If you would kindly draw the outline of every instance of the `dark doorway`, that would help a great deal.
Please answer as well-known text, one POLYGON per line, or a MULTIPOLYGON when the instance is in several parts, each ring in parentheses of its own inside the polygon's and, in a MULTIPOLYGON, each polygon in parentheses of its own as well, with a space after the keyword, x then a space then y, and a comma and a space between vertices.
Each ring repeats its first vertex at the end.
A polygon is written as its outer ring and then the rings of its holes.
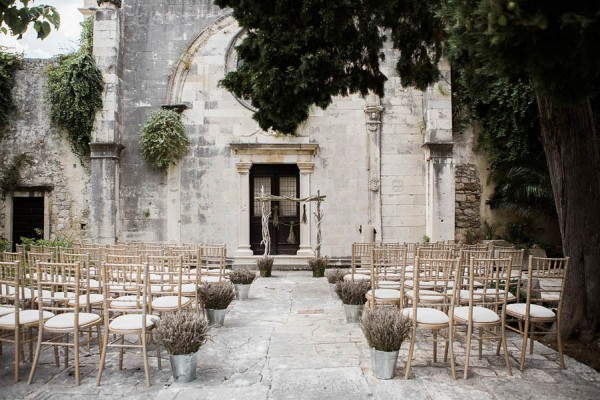
POLYGON ((43 238, 44 224, 44 197, 13 197, 13 219, 12 240, 13 244, 21 244, 21 237, 34 238, 38 239, 43 238))
MULTIPOLYGON (((254 254, 259 255, 264 254, 264 246, 260 243, 262 239, 261 202, 255 201, 255 197, 259 195, 262 186, 266 194, 297 198, 299 191, 299 170, 296 164, 257 164, 250 169, 250 244, 254 254)), ((296 255, 299 248, 300 230, 300 206, 298 202, 284 201, 272 201, 265 204, 270 207, 271 215, 269 221, 269 228, 271 239, 271 255, 296 255)))

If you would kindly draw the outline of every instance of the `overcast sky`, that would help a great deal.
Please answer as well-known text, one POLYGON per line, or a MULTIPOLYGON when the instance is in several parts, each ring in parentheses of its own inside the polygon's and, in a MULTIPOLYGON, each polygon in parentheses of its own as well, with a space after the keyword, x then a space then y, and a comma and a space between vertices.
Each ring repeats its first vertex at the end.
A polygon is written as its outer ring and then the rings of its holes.
POLYGON ((83 16, 77 9, 83 6, 83 0, 35 0, 32 4, 37 5, 44 4, 51 5, 57 8, 60 15, 61 21, 60 27, 57 31, 53 28, 51 33, 46 39, 42 40, 37 39, 37 33, 31 25, 23 36, 23 38, 19 40, 12 36, 0 33, 0 45, 14 49, 20 53, 24 53, 25 57, 30 58, 49 58, 59 54, 69 53, 78 48, 78 41, 81 29, 80 22, 83 21, 83 16))

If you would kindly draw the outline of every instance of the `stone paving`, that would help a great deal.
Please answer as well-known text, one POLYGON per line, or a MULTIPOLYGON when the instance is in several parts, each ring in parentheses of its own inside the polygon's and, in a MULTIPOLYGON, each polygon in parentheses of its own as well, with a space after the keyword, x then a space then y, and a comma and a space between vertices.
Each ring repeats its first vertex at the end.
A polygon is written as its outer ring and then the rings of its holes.
MULTIPOLYGON (((115 351, 109 355, 101 387, 94 385, 99 357, 97 347, 92 347, 90 354, 81 358, 82 384, 75 387, 72 368, 56 368, 50 348, 44 354, 33 385, 22 382, 13 385, 12 349, 6 347, 0 359, 0 399, 63 399, 88 398, 143 399, 147 398, 174 399, 369 399, 600 399, 600 374, 568 357, 566 370, 559 370, 556 352, 540 344, 536 344, 535 353, 527 358, 525 371, 520 372, 517 367, 519 337, 510 335, 508 343, 514 372, 511 378, 506 372, 503 358, 495 356, 495 345, 485 346, 483 360, 472 357, 469 378, 463 381, 464 347, 456 346, 459 380, 451 379, 449 365, 442 362, 434 364, 431 359, 431 344, 424 342, 417 343, 411 379, 404 381, 404 363, 407 353, 408 343, 403 344, 394 380, 376 380, 371 371, 369 349, 358 324, 346 324, 341 301, 331 299, 326 279, 312 278, 309 271, 274 271, 272 278, 260 278, 253 284, 248 301, 231 304, 224 327, 213 330, 213 338, 198 353, 197 380, 186 384, 172 382, 168 357, 163 353, 163 370, 158 371, 156 353, 152 347, 150 358, 152 386, 146 387, 140 354, 133 352, 126 353, 124 370, 118 371, 115 351)), ((25 382, 29 371, 29 365, 24 364, 21 369, 25 382)))

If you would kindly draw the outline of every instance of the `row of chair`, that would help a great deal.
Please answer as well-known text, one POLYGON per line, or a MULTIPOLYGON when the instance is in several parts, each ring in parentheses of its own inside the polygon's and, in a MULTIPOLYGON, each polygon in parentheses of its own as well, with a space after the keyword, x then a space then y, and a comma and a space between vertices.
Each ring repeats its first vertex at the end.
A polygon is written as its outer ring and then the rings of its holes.
MULTIPOLYGON (((197 295, 198 284, 207 281, 225 280, 225 246, 204 246, 178 255, 134 255, 103 254, 101 261, 91 261, 90 253, 73 253, 65 249, 52 253, 34 253, 30 251, 15 261, 0 261, 0 331, 5 332, 0 338, 0 342, 10 342, 15 344, 15 382, 19 381, 19 364, 24 356, 23 345, 29 342, 31 358, 33 341, 37 344, 29 381, 33 381, 42 346, 49 345, 55 348, 56 365, 60 365, 57 347, 68 346, 73 347, 76 383, 80 381, 79 368, 80 333, 87 333, 87 344, 91 340, 92 330, 96 330, 96 334, 101 350, 98 385, 101 379, 108 346, 120 348, 119 368, 123 368, 123 348, 134 347, 142 349, 147 384, 150 384, 147 354, 148 339, 156 321, 161 313, 174 311, 185 308, 192 308, 199 312, 201 308, 197 295), (137 342, 125 342, 125 336, 137 336, 137 342), (116 339, 109 342, 109 335, 116 335, 116 339), (73 338, 72 344, 67 340, 70 334, 73 338), (103 325, 105 334, 100 333, 103 325)), ((158 360, 160 368, 160 349, 157 343, 158 360)), ((66 355, 65 364, 69 361, 66 355)))
POLYGON ((454 338, 461 332, 466 338, 466 353, 464 377, 467 378, 472 336, 478 333, 479 355, 481 359, 483 339, 497 340, 497 355, 504 347, 504 357, 508 373, 512 374, 506 345, 505 330, 514 330, 523 336, 520 369, 524 369, 527 339, 531 339, 530 350, 532 352, 534 335, 549 333, 548 325, 554 324, 551 332, 557 335, 560 365, 564 369, 562 346, 560 338, 560 315, 564 282, 568 268, 568 258, 550 258, 530 257, 526 270, 522 270, 523 251, 513 249, 459 250, 457 254, 453 249, 414 248, 414 257, 409 263, 408 248, 401 245, 371 246, 368 262, 361 252, 366 244, 355 244, 352 248, 362 247, 358 252, 353 251, 352 271, 344 279, 370 279, 372 288, 367 295, 369 307, 394 305, 399 308, 404 315, 412 321, 413 327, 405 377, 409 376, 417 330, 426 329, 433 333, 433 358, 437 362, 437 345, 439 333, 445 333, 445 360, 450 355, 452 377, 456 376, 453 352, 454 338), (527 285, 523 290, 521 282, 526 279, 527 285), (464 332, 457 331, 459 327, 464 328, 464 332))

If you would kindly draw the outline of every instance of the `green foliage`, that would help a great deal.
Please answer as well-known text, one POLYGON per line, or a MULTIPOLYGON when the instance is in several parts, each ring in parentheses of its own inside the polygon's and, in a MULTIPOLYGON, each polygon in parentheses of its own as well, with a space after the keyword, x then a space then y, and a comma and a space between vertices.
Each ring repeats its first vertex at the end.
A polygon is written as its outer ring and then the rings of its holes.
POLYGON ((431 240, 429 236, 425 235, 423 235, 422 240, 423 243, 429 243, 431 240))
POLYGON ((14 107, 12 96, 12 92, 15 82, 14 74, 21 62, 21 57, 15 54, 7 53, 0 51, 0 139, 2 139, 4 133, 9 123, 9 119, 8 114, 14 107))
POLYGON ((2 0, 0 3, 0 33, 7 35, 10 29, 10 34, 16 36, 20 39, 32 22, 39 39, 43 39, 50 34, 52 26, 57 30, 60 25, 60 16, 54 7, 45 5, 41 5, 29 7, 30 0, 19 0, 20 5, 14 0, 2 0))
POLYGON ((184 156, 188 149, 189 142, 185 130, 178 113, 172 110, 157 110, 152 112, 142 129, 139 142, 143 158, 159 170, 166 170, 170 165, 175 164, 184 156))
POLYGON ((60 57, 48 69, 48 82, 46 92, 46 99, 51 107, 50 116, 53 124, 65 130, 67 139, 71 146, 73 153, 77 155, 84 165, 87 161, 90 151, 89 144, 92 139, 92 130, 96 111, 102 108, 102 96, 104 88, 104 81, 101 72, 97 66, 92 54, 93 46, 93 18, 89 17, 81 23, 82 31, 80 38, 80 50, 75 53, 60 57))
POLYGON ((497 233, 496 233, 500 225, 499 224, 491 223, 491 224, 486 221, 484 221, 482 225, 482 230, 483 236, 485 240, 493 240, 498 238, 497 233))
POLYGON ((11 242, 7 239, 3 237, 0 237, 0 253, 11 250, 11 242))
POLYGON ((505 227, 505 234, 503 239, 515 245, 516 248, 521 249, 528 249, 532 247, 535 243, 534 238, 527 233, 527 223, 522 223, 508 222, 505 227))
POLYGON ((237 71, 229 72, 220 84, 239 97, 251 99, 252 105, 258 109, 253 117, 265 131, 271 128, 285 134, 295 134, 297 128, 308 118, 311 105, 325 108, 331 104, 333 96, 356 94, 366 95, 370 90, 383 96, 383 86, 387 78, 379 69, 385 35, 381 27, 390 27, 392 41, 402 49, 397 65, 404 85, 414 84, 422 89, 440 74, 436 65, 441 53, 441 25, 435 22, 427 26, 431 31, 424 29, 420 22, 421 15, 431 15, 432 0, 416 2, 409 0, 382 2, 378 0, 317 0, 311 1, 277 0, 270 2, 258 0, 215 0, 216 5, 233 8, 233 15, 248 33, 237 49, 240 62, 237 71), (415 16, 398 19, 397 12, 404 7, 410 7, 415 16), (420 40, 409 40, 416 37, 420 40))
POLYGON ((0 190, 4 193, 14 191, 17 187, 19 183, 21 175, 20 176, 21 169, 25 163, 32 163, 32 158, 26 153, 19 153, 21 154, 14 155, 11 161, 8 165, 5 165, 0 168, 0 190))

